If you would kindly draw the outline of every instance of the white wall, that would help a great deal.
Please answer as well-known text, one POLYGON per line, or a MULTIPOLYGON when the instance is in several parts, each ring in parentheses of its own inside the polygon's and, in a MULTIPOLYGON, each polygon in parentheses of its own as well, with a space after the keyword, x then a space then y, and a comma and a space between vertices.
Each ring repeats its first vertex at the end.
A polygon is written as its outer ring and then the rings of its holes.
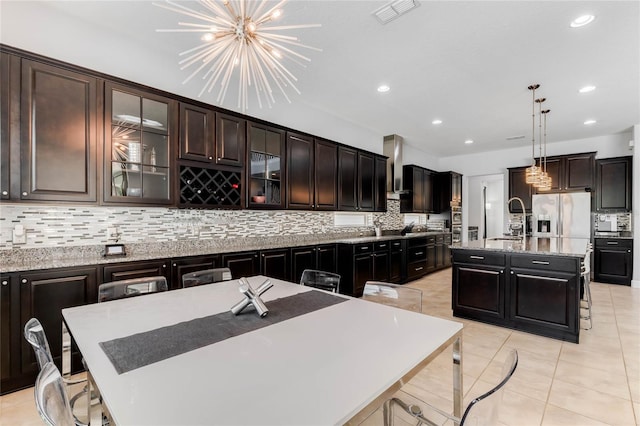
MULTIPOLYGON (((640 288, 640 229, 637 228, 640 226, 640 155, 638 156, 634 155, 632 167, 633 167, 632 186, 632 206, 633 211, 632 224, 634 230, 633 274, 631 286, 635 288, 640 288)), ((635 148, 635 144, 640 143, 640 124, 634 126, 633 132, 634 150, 635 148)))

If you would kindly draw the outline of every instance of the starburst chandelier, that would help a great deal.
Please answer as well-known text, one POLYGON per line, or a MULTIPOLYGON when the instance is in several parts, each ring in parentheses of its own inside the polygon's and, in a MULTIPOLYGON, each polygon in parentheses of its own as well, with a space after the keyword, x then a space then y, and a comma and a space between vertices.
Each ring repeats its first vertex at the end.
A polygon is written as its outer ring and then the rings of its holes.
POLYGON ((276 2, 265 0, 258 1, 244 0, 197 0, 198 8, 191 8, 182 3, 167 0, 162 3, 153 3, 157 6, 196 19, 198 22, 179 22, 180 29, 158 29, 157 32, 180 32, 201 34, 200 44, 179 54, 183 58, 179 62, 181 70, 194 67, 193 72, 183 81, 184 85, 201 72, 204 85, 198 96, 212 92, 217 86, 218 94, 216 100, 219 105, 223 103, 232 78, 236 73, 238 82, 238 108, 245 112, 249 104, 249 90, 254 89, 260 109, 265 102, 270 108, 275 102, 274 92, 278 89, 287 101, 291 102, 286 90, 290 88, 300 95, 295 83, 298 79, 282 64, 285 58, 305 68, 303 61, 310 62, 309 58, 293 50, 296 47, 320 51, 320 49, 301 44, 296 37, 277 33, 294 29, 320 27, 320 24, 287 25, 283 26, 270 25, 274 20, 282 15, 282 8, 287 0, 276 2))

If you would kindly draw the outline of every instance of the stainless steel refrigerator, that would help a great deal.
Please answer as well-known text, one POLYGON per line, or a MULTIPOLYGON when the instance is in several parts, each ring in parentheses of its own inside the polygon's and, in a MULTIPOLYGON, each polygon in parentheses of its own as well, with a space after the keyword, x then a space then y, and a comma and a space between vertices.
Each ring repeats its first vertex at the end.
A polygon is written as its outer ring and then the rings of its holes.
POLYGON ((556 237, 591 238, 591 193, 585 192, 577 192, 575 193, 551 194, 534 194, 532 200, 532 229, 534 237, 556 237))

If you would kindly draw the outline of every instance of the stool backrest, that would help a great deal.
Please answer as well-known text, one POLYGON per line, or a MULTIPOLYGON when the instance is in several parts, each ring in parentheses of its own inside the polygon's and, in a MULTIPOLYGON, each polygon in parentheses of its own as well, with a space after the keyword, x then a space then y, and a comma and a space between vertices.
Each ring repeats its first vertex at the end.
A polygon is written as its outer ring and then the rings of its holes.
POLYGON ((339 287, 341 276, 338 274, 319 270, 305 269, 301 276, 300 285, 308 286, 336 293, 339 291, 339 287))
POLYGON ((422 291, 419 289, 390 283, 375 281, 366 281, 362 299, 392 306, 399 308, 416 312, 422 312, 422 291))
POLYGON ((183 288, 224 281, 228 281, 232 279, 232 275, 229 268, 213 268, 215 269, 210 269, 193 272, 182 275, 182 282, 183 288))
POLYGON ((163 276, 148 277, 124 280, 110 282, 102 284, 98 287, 98 302, 103 302, 152 293, 160 292, 168 290, 167 279, 163 276))
POLYGON ((51 426, 75 426, 75 422, 65 385, 59 371, 53 362, 48 362, 42 368, 36 379, 34 390, 35 401, 38 412, 45 423, 51 426))

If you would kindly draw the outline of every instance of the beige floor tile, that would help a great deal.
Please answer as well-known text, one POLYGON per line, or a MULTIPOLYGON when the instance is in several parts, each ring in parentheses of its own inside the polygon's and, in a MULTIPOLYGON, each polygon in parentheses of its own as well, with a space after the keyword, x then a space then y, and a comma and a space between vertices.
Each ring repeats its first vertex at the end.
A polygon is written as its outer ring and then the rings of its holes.
POLYGON ((640 425, 640 403, 636 402, 634 402, 633 405, 635 416, 636 421, 636 425, 640 425))
POLYGON ((600 392, 624 399, 631 399, 626 375, 615 375, 603 370, 589 367, 560 360, 557 366, 554 380, 559 380, 589 389, 596 389, 600 392))
POLYGON ((584 416, 614 425, 633 425, 635 422, 632 405, 630 400, 615 397, 595 390, 589 389, 556 379, 554 379, 552 385, 548 403, 565 409, 583 414, 584 416))
POLYGON ((614 375, 625 375, 626 371, 623 357, 621 352, 596 353, 582 348, 578 345, 572 344, 566 344, 562 349, 560 356, 560 360, 602 370, 614 375))
POLYGON ((608 424, 589 418, 577 413, 557 407, 551 404, 547 404, 545 411, 543 420, 541 424, 543 426, 607 426, 608 424))
POLYGON ((505 343, 505 347, 515 348, 519 350, 525 350, 548 359, 557 359, 563 342, 557 340, 516 331, 514 331, 510 336, 505 343))
MULTIPOLYGON (((552 375, 546 375, 540 374, 533 369, 529 369, 519 363, 514 374, 510 380, 506 385, 507 390, 525 395, 540 401, 546 403, 551 386, 552 380, 552 375)), ((479 379, 489 383, 498 384, 503 378, 503 371, 504 361, 499 361, 494 359, 479 379)))

